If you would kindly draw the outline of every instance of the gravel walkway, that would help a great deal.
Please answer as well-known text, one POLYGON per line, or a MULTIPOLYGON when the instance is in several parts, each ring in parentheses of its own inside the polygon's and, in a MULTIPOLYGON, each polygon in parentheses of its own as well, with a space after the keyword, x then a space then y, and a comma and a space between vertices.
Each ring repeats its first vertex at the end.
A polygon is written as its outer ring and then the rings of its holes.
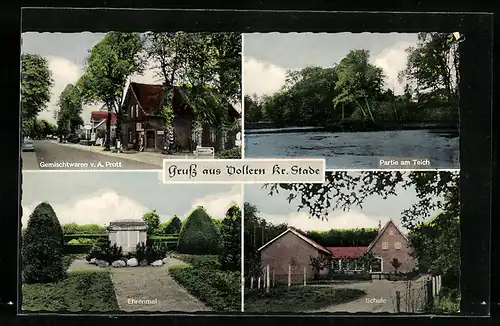
POLYGON ((168 272, 168 267, 185 263, 174 258, 168 258, 167 263, 160 267, 140 267, 110 268, 119 306, 121 310, 129 312, 137 311, 160 312, 185 312, 208 311, 209 309, 201 302, 192 296, 171 277, 168 272))

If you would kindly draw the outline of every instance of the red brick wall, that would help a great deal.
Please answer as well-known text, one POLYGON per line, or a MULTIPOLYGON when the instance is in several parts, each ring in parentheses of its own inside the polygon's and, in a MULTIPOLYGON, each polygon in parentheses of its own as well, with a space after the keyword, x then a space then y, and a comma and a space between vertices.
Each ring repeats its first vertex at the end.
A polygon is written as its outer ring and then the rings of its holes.
POLYGON ((298 283, 303 282, 304 267, 306 267, 307 278, 312 279, 314 275, 312 267, 310 264, 310 257, 317 257, 320 255, 319 251, 290 231, 266 247, 261 252, 261 258, 262 266, 265 272, 266 267, 269 263, 270 269, 270 279, 275 275, 277 281, 285 284, 288 280, 288 266, 291 265, 292 283, 298 283))
POLYGON ((401 265, 397 271, 404 273, 412 271, 415 266, 416 268, 416 261, 409 255, 412 251, 410 245, 403 236, 391 222, 380 237, 370 251, 374 256, 383 258, 382 265, 382 272, 394 272, 394 268, 390 263, 393 258, 397 258, 401 265), (401 249, 395 249, 395 242, 401 242, 401 249), (388 249, 383 249, 383 242, 388 242, 388 249), (391 235, 391 231, 393 231, 394 235, 391 235))

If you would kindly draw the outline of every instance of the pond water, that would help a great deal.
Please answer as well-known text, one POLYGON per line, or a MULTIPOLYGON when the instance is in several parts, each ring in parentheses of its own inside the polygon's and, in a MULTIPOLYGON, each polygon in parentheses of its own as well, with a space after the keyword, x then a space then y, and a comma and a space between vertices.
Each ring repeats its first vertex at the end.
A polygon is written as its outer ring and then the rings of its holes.
POLYGON ((245 158, 326 158, 326 169, 379 169, 379 160, 383 158, 418 159, 428 159, 431 165, 426 168, 459 169, 459 139, 457 131, 445 130, 400 130, 396 131, 344 132, 335 133, 331 132, 310 132, 271 133, 245 134, 245 158))

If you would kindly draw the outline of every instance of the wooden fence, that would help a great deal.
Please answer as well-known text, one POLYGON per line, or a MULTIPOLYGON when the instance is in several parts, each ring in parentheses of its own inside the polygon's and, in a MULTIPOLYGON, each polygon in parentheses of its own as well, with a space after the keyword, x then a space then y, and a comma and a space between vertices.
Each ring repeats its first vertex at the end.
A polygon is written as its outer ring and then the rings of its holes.
POLYGON ((270 266, 266 265, 264 269, 261 277, 250 277, 248 281, 247 286, 251 289, 264 289, 268 292, 271 287, 275 287, 279 284, 283 284, 282 280, 284 275, 287 278, 286 283, 289 288, 292 284, 296 284, 298 283, 306 287, 308 277, 307 268, 305 267, 303 268, 303 272, 299 274, 297 273, 292 273, 292 268, 290 264, 288 267, 288 273, 285 275, 280 274, 278 275, 273 271, 271 271, 270 266), (296 281, 300 278, 300 283, 296 281))
POLYGON ((393 298, 394 312, 399 313, 421 313, 426 312, 429 306, 433 304, 434 299, 441 291, 441 275, 438 276, 426 277, 415 286, 412 281, 407 281, 407 288, 403 291, 396 291, 393 298))

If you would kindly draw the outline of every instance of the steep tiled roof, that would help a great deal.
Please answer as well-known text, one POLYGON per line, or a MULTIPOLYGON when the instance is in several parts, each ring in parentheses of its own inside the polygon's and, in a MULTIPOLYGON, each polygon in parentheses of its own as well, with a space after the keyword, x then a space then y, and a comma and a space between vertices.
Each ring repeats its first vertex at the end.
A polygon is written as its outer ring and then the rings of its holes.
MULTIPOLYGON (((108 116, 108 112, 106 111, 92 111, 91 114, 91 120, 97 121, 106 120, 107 120, 108 116)), ((116 113, 112 112, 111 115, 111 123, 112 125, 116 125, 117 119, 116 113)))
POLYGON ((368 247, 326 247, 326 249, 330 251, 333 255, 334 257, 339 258, 358 258, 364 255, 367 251, 368 247))
POLYGON ((130 86, 138 101, 141 108, 146 115, 152 115, 157 114, 160 110, 163 103, 165 93, 165 89, 163 85, 157 84, 146 84, 131 82, 130 86))

